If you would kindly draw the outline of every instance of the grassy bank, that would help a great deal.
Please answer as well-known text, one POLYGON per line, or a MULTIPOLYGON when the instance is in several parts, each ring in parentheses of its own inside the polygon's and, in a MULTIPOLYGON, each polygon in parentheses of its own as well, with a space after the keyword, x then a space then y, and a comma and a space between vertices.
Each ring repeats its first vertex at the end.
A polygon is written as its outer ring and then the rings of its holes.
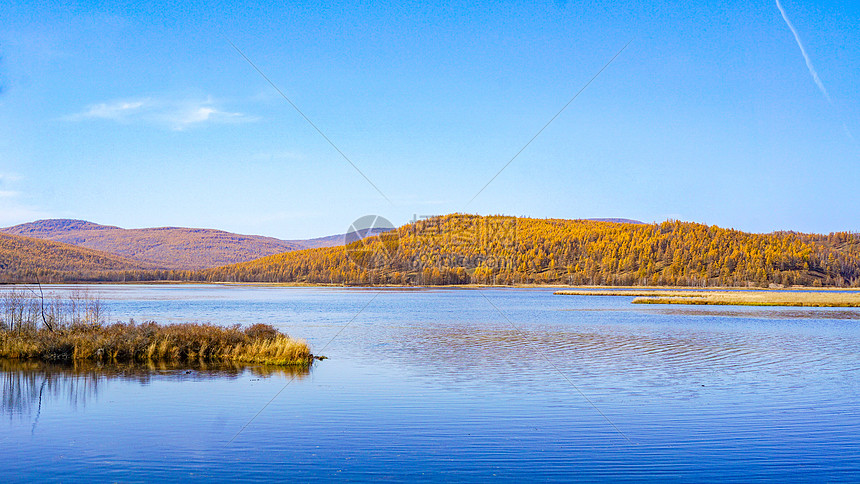
POLYGON ((854 293, 831 291, 796 292, 775 290, 765 291, 742 290, 738 291, 689 291, 655 290, 564 290, 553 293, 560 295, 581 295, 622 296, 635 297, 632 302, 636 304, 674 304, 697 305, 731 305, 756 306, 813 307, 860 307, 860 293, 854 293))
POLYGON ((665 290, 631 289, 630 290, 620 289, 608 289, 596 288, 594 289, 566 289, 553 292, 556 295, 569 295, 592 296, 654 296, 677 295, 682 295, 691 296, 700 294, 700 291, 686 290, 677 291, 665 290))
POLYGON ((285 366, 309 366, 314 357, 305 341, 293 339, 266 324, 256 324, 244 329, 239 326, 225 327, 208 324, 182 324, 162 325, 152 322, 137 324, 133 322, 108 324, 108 310, 98 298, 85 291, 74 291, 66 296, 43 292, 41 286, 14 289, 0 293, 0 358, 25 359, 37 359, 45 361, 146 362, 186 363, 207 361, 218 362, 255 363, 285 366))
POLYGON ((75 325, 52 331, 44 327, 0 331, 0 357, 19 359, 38 359, 48 361, 144 362, 149 361, 184 362, 201 361, 227 361, 276 365, 309 366, 313 358, 305 341, 290 338, 269 325, 257 324, 244 329, 237 326, 223 327, 206 324, 184 324, 162 325, 152 322, 137 324, 130 322, 105 325, 75 325))
POLYGON ((860 307, 860 294, 840 293, 794 292, 754 291, 741 291, 739 292, 710 292, 693 294, 678 294, 638 297, 631 301, 635 304, 675 304, 698 305, 727 305, 760 306, 809 307, 860 307))

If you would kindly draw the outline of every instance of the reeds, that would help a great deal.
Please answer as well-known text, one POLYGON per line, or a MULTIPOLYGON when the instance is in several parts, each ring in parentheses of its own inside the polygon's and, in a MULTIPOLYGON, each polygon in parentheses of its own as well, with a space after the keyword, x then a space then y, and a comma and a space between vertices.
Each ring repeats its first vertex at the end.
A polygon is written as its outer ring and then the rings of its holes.
POLYGON ((676 295, 682 294, 690 297, 694 297, 702 293, 691 291, 671 291, 659 289, 658 290, 636 289, 575 289, 571 290, 566 289, 556 291, 552 294, 557 295, 592 296, 660 296, 669 294, 676 295))
POLYGON ((40 286, 24 286, 26 290, 20 289, 7 290, 0 294, 0 331, 11 331, 33 330, 43 326, 56 329, 79 325, 102 325, 108 320, 108 310, 98 297, 93 296, 85 290, 74 290, 65 298, 57 294, 51 293, 43 293, 40 286))
POLYGON ((766 291, 739 291, 737 292, 708 292, 689 295, 676 293, 662 296, 638 297, 633 300, 633 304, 675 304, 698 305, 725 305, 758 306, 809 307, 838 307, 845 308, 860 307, 860 294, 856 293, 828 292, 788 292, 766 291))
POLYGON ((106 312, 100 301, 85 294, 74 294, 66 299, 32 290, 28 292, 12 290, 0 296, 0 357, 52 361, 144 362, 151 361, 180 362, 213 361, 227 361, 288 366, 309 366, 314 357, 305 341, 293 339, 267 324, 256 324, 244 329, 237 325, 229 327, 190 323, 163 325, 152 322, 138 324, 134 322, 106 324, 106 312))
POLYGON ((131 362, 161 361, 178 362, 209 361, 227 361, 281 365, 309 366, 313 358, 305 341, 290 338, 268 325, 257 324, 245 329, 238 326, 224 327, 208 324, 193 324, 189 323, 165 325, 149 322, 137 324, 132 321, 101 326, 77 325, 54 331, 44 328, 15 331, 0 331, 0 357, 23 359, 31 358, 49 361, 65 361, 80 360, 110 362, 131 362))

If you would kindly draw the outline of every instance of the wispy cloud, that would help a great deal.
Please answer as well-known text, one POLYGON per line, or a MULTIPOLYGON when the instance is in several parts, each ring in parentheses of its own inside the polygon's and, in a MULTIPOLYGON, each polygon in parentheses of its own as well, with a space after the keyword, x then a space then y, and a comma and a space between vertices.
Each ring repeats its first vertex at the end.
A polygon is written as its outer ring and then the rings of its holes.
POLYGON ((117 100, 89 105, 83 111, 66 117, 67 120, 78 121, 98 119, 114 121, 120 123, 134 123, 138 122, 166 127, 170 129, 179 131, 209 123, 240 123, 257 121, 257 117, 238 112, 223 110, 211 97, 204 100, 178 100, 160 99, 148 97, 144 98, 117 100))
POLYGON ((95 118, 117 120, 127 119, 128 117, 140 112, 146 101, 117 101, 110 103, 102 103, 91 105, 84 111, 72 116, 74 119, 86 119, 95 118))
POLYGON ((794 37, 804 59, 807 67, 814 81, 818 88, 830 104, 832 104, 831 98, 823 83, 818 75, 804 46, 797 31, 789 19, 779 0, 776 0, 776 4, 785 22, 793 34, 794 37))
POLYGON ((22 178, 18 175, 13 173, 0 173, 0 186, 1 186, 6 183, 15 182, 20 180, 22 178))
POLYGON ((183 129, 189 126, 205 122, 224 123, 234 123, 249 122, 257 120, 258 118, 237 112, 233 112, 223 111, 208 105, 190 105, 170 113, 165 113, 164 119, 168 124, 172 124, 175 129, 183 129))

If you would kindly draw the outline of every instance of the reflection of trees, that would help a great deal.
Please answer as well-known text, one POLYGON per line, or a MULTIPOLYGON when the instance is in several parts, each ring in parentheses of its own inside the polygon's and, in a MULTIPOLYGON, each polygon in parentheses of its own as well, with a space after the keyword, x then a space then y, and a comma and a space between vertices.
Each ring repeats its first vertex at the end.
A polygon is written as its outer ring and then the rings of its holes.
POLYGON ((71 407, 85 406, 88 400, 96 397, 102 378, 97 372, 76 369, 72 367, 29 361, 0 360, 0 388, 2 388, 2 399, 0 399, 0 413, 9 415, 30 416, 34 417, 34 427, 38 420, 42 404, 47 399, 65 399, 71 407))
POLYGON ((0 389, 2 393, 0 400, 0 415, 34 417, 34 427, 38 420, 42 404, 49 399, 64 400, 73 408, 86 406, 87 402, 98 397, 99 388, 111 380, 120 380, 147 385, 155 379, 166 379, 186 381, 200 381, 223 378, 236 379, 246 373, 261 378, 280 377, 301 379, 309 373, 309 368, 288 367, 252 366, 233 363, 211 363, 201 362, 194 364, 147 363, 111 364, 107 365, 90 362, 78 362, 66 364, 50 363, 40 361, 0 359, 0 389))

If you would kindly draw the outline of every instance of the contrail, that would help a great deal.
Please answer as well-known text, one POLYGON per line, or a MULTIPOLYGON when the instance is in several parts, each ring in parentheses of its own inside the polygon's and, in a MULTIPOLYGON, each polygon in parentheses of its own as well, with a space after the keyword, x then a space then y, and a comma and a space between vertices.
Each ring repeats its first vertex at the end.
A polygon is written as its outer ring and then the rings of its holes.
POLYGON ((785 22, 793 34, 797 44, 799 46, 801 53, 805 60, 806 65, 815 83, 830 104, 833 105, 833 102, 828 92, 812 64, 810 59, 800 38, 797 31, 789 19, 779 0, 776 0, 776 4, 785 22))
MULTIPOLYGON (((838 110, 827 90, 817 73, 811 61, 799 36, 797 31, 789 19, 779 0, 776 0, 776 4, 785 22, 793 34, 797 44, 805 61, 807 67, 815 83, 828 102, 834 109, 838 110)), ((842 126, 847 137, 856 145, 857 141, 845 121, 843 119, 842 126)))

